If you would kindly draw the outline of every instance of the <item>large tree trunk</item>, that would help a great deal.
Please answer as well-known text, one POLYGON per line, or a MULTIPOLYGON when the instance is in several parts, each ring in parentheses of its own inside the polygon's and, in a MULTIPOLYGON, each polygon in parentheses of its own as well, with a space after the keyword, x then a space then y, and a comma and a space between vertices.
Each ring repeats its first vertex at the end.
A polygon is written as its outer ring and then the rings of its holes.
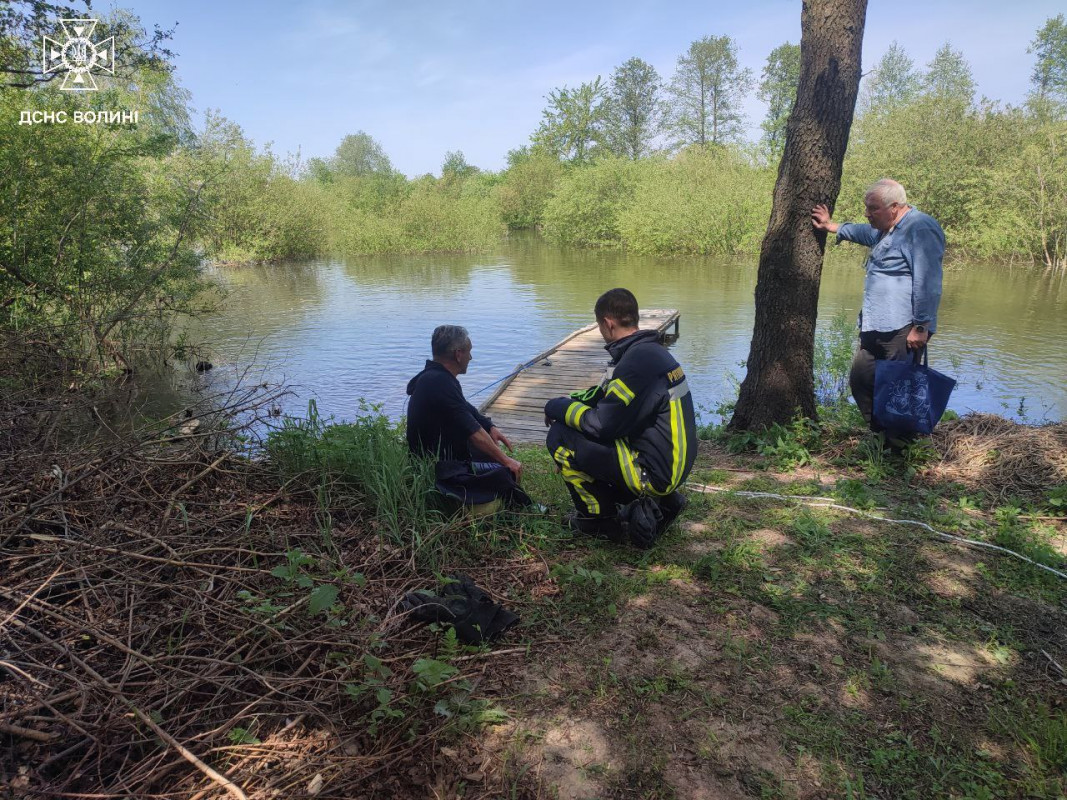
POLYGON ((755 322, 747 369, 730 427, 737 430, 758 430, 775 423, 787 424, 797 413, 814 418, 816 413, 813 380, 814 332, 826 235, 814 231, 809 213, 816 204, 826 203, 832 211, 840 189, 841 173, 861 75, 861 48, 867 0, 805 0, 802 12, 801 65, 796 101, 787 123, 785 147, 774 192, 771 218, 762 244, 755 297, 755 322))

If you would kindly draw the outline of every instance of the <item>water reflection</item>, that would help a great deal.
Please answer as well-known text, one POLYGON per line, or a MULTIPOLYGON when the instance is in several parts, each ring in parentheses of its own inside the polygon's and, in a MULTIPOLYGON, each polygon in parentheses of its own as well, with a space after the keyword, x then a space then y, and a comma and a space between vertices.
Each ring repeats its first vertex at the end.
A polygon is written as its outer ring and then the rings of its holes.
MULTIPOLYGON (((391 416, 404 413, 404 385, 428 356, 430 331, 443 322, 466 325, 474 340, 474 360, 462 384, 475 402, 485 396, 476 392, 591 319, 591 306, 602 290, 621 285, 632 289, 644 307, 676 307, 682 312, 681 337, 674 350, 687 369, 698 404, 709 408, 731 393, 730 372, 741 378, 751 336, 756 259, 650 258, 615 252, 576 251, 554 247, 535 237, 517 237, 493 255, 395 256, 217 270, 212 274, 230 291, 220 313, 196 324, 193 333, 209 343, 220 368, 214 380, 225 381, 250 364, 262 366, 262 378, 292 384, 296 390, 284 410, 299 413, 314 396, 322 413, 350 419, 358 412, 358 397, 381 403, 391 416)), ((947 268, 939 332, 930 351, 932 363, 962 380, 951 407, 1014 414, 1022 397, 1031 419, 1067 417, 1067 280, 1038 270, 969 263, 947 268)), ((862 296, 862 250, 836 248, 823 271, 819 323, 822 327, 839 312, 855 316, 862 296)))

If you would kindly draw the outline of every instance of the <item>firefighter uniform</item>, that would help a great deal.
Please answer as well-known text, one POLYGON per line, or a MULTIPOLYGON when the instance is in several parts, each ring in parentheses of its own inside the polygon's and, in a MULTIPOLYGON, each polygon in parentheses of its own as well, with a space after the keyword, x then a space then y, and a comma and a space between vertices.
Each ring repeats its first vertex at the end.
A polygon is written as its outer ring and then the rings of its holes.
POLYGON ((626 504, 641 496, 666 498, 685 482, 696 458, 697 442, 694 405, 684 372, 670 352, 659 343, 657 331, 639 331, 605 346, 613 360, 598 390, 586 393, 585 398, 561 397, 549 401, 545 407, 546 418, 552 422, 547 438, 547 447, 561 471, 578 512, 585 517, 614 518, 617 506, 626 504))

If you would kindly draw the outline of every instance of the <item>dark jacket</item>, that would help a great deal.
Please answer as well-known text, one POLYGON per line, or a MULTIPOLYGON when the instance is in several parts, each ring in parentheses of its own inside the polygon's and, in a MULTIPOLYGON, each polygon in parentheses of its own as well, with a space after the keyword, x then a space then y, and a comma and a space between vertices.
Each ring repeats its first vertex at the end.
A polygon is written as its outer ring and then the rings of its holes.
POLYGON ((433 455, 443 459, 470 461, 471 455, 468 445, 468 438, 480 428, 488 432, 492 426, 491 420, 478 412, 464 397, 460 383, 443 365, 434 361, 427 361, 424 369, 410 380, 407 386, 407 393, 410 397, 407 413, 407 439, 409 448, 415 455, 433 455))
POLYGON ((668 350, 659 343, 657 331, 639 331, 605 346, 612 358, 612 368, 605 380, 603 397, 593 406, 567 397, 550 400, 545 408, 545 415, 606 444, 615 441, 624 477, 629 475, 627 462, 635 460, 643 474, 626 480, 632 491, 664 494, 674 490, 688 477, 697 453, 697 441, 694 405, 683 370, 668 350))

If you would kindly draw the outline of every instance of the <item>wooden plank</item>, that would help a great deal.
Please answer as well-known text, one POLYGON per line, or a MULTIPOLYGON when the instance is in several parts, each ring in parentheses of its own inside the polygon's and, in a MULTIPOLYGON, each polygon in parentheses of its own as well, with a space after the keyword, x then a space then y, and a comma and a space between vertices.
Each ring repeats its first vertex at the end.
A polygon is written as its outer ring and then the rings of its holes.
MULTIPOLYGON (((552 347, 535 356, 526 363, 533 363, 547 356, 572 339, 585 333, 592 330, 597 329, 596 322, 569 334, 552 347)), ((505 380, 491 396, 484 402, 480 405, 479 410, 484 412, 492 403, 506 388, 515 375, 512 375, 509 379, 505 380)))
MULTIPOLYGON (((509 391, 520 391, 533 390, 545 387, 566 386, 571 386, 575 384, 575 379, 582 376, 577 375, 573 376, 550 376, 536 378, 528 377, 514 383, 509 391)), ((599 378, 603 373, 587 373, 589 379, 599 378)), ((578 386, 574 387, 583 389, 587 386, 578 386)))
MULTIPOLYGON (((544 425, 543 408, 547 401, 593 385, 601 380, 611 358, 604 348, 604 343, 595 325, 589 325, 570 334, 553 347, 526 362, 516 374, 508 377, 481 407, 509 437, 522 442, 543 442, 547 429, 544 425)), ((642 314, 640 328, 664 331, 679 320, 678 311, 653 309, 642 314)))

